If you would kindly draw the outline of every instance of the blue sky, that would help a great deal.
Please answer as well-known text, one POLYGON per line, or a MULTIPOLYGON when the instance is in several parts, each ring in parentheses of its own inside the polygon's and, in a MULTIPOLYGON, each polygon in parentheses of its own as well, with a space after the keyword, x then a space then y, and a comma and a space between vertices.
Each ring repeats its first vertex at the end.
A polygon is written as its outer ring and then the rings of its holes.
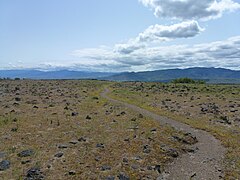
POLYGON ((223 67, 233 69, 240 69, 240 0, 194 0, 185 0, 184 4, 182 0, 175 4, 172 0, 105 0, 101 1, 97 0, 43 0, 39 1, 25 0, 1 0, 0 5, 0 69, 16 69, 27 68, 50 69, 63 69, 109 71, 138 71, 171 68, 183 68, 195 66, 223 67), (196 8, 191 11, 192 7, 196 8))

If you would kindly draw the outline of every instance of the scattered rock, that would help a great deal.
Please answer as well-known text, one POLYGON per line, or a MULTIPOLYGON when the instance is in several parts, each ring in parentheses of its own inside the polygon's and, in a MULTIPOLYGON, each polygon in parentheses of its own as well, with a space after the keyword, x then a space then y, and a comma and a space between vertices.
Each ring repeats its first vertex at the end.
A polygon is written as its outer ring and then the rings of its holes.
POLYGON ((130 180, 129 176, 121 172, 117 177, 120 179, 118 180, 130 180))
POLYGON ((25 150, 19 153, 18 154, 19 157, 25 157, 32 156, 34 153, 34 151, 30 149, 26 150, 25 150))
POLYGON ((32 168, 28 170, 27 173, 26 178, 25 176, 24 180, 43 180, 44 178, 42 171, 41 172, 40 168, 32 168))
POLYGON ((10 161, 6 160, 4 160, 0 162, 0 171, 4 171, 10 168, 10 161))
POLYGON ((158 172, 160 175, 161 171, 161 166, 159 165, 155 165, 154 170, 158 172))
POLYGON ((104 144, 102 143, 98 144, 95 146, 98 148, 105 148, 104 144))
POLYGON ((148 154, 149 153, 151 152, 150 146, 148 145, 144 145, 143 150, 143 152, 148 154))
POLYGON ((72 112, 71 116, 72 115, 73 116, 77 116, 79 114, 76 112, 72 112))
POLYGON ((111 167, 107 165, 103 165, 101 168, 101 171, 107 171, 111 170, 111 167))
POLYGON ((128 158, 124 157, 123 160, 124 163, 128 163, 128 158))
POLYGON ((86 117, 87 120, 91 120, 92 119, 88 114, 86 117))
POLYGON ((26 164, 31 162, 31 160, 24 160, 26 161, 21 161, 21 164, 26 164))
POLYGON ((86 138, 82 137, 81 137, 77 140, 80 142, 86 142, 88 140, 86 138))
POLYGON ((189 153, 196 153, 198 149, 197 147, 195 148, 183 148, 182 150, 189 153))
POLYGON ((18 128, 12 128, 11 131, 13 132, 17 132, 18 128))
POLYGON ((192 178, 196 176, 198 174, 194 173, 193 173, 190 178, 192 178))
POLYGON ((70 141, 69 143, 74 145, 78 143, 78 141, 74 140, 70 141))
POLYGON ((155 128, 154 128, 150 130, 152 131, 150 132, 154 133, 158 130, 155 128))
POLYGON ((67 173, 72 176, 76 175, 76 171, 72 170, 67 173))
POLYGON ((231 122, 227 116, 220 116, 220 120, 218 122, 225 124, 229 124, 230 126, 231 122))
POLYGON ((179 152, 178 154, 177 150, 173 149, 168 149, 167 151, 167 155, 172 157, 175 158, 179 156, 179 152))
POLYGON ((123 111, 119 114, 124 115, 127 113, 124 111, 123 111))
POLYGON ((64 149, 68 148, 68 146, 64 144, 61 144, 59 145, 58 146, 59 149, 64 149))
POLYGON ((19 101, 17 102, 21 101, 21 98, 17 97, 16 96, 15 101, 19 101))
POLYGON ((62 152, 59 152, 53 156, 59 158, 63 156, 65 154, 62 152))
POLYGON ((115 177, 113 176, 109 176, 104 179, 106 180, 115 180, 115 177))
POLYGON ((17 122, 17 118, 15 118, 14 117, 13 122, 17 122))
POLYGON ((135 170, 139 169, 139 165, 133 164, 132 166, 131 164, 131 168, 134 170, 135 170))
POLYGON ((142 157, 141 156, 137 156, 132 158, 137 161, 141 161, 142 159, 142 157))
POLYGON ((95 161, 100 161, 101 159, 101 157, 100 156, 96 156, 95 159, 95 161))
POLYGON ((182 137, 178 136, 173 136, 174 139, 180 142, 191 145, 197 143, 198 142, 197 138, 190 133, 185 133, 182 137))

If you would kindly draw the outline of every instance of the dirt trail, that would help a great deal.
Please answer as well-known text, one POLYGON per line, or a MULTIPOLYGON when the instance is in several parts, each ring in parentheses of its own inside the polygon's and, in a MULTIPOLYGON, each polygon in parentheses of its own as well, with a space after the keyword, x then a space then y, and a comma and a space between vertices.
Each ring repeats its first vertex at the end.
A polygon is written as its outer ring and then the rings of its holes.
POLYGON ((208 180, 210 179, 215 180, 222 179, 223 172, 223 168, 222 163, 224 156, 226 150, 216 138, 207 132, 202 130, 195 129, 190 126, 162 116, 156 114, 141 108, 137 106, 120 101, 108 97, 109 90, 105 88, 105 91, 101 93, 102 97, 107 99, 111 102, 121 104, 127 107, 144 115, 152 118, 158 121, 162 124, 166 124, 171 126, 178 130, 182 130, 188 132, 197 137, 198 141, 195 145, 188 146, 192 148, 197 148, 197 151, 193 153, 188 153, 184 154, 177 158, 174 162, 170 164, 166 167, 165 171, 159 179, 180 180, 196 179, 197 180, 208 180))

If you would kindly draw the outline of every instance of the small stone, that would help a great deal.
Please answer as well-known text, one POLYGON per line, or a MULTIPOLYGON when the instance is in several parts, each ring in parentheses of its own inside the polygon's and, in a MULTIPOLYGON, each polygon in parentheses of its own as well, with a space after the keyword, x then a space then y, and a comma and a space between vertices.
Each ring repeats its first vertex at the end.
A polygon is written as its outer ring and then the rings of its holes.
POLYGON ((78 141, 73 140, 69 142, 69 143, 74 145, 78 143, 78 141))
POLYGON ((123 161, 124 163, 128 163, 128 159, 125 157, 124 156, 123 161))
POLYGON ((62 152, 60 152, 56 154, 53 156, 59 158, 63 156, 65 154, 62 152))
POLYGON ((153 167, 152 166, 147 166, 147 170, 151 170, 149 171, 153 170, 153 167))
POLYGON ((125 175, 127 174, 121 173, 117 176, 119 179, 120 180, 130 180, 129 176, 125 175))
POLYGON ((119 114, 124 115, 127 113, 124 111, 119 114))
POLYGON ((87 120, 91 120, 92 119, 88 114, 86 117, 87 120))
POLYGON ((64 149, 68 148, 68 146, 64 144, 61 144, 59 145, 58 146, 59 149, 64 149))
POLYGON ((69 175, 74 176, 72 175, 76 175, 76 172, 74 170, 70 170, 72 171, 69 171, 69 175))
POLYGON ((135 164, 131 165, 131 167, 134 171, 135 170, 139 169, 139 166, 135 164))
POLYGON ((161 171, 161 166, 159 165, 155 165, 154 170, 158 172, 160 175, 161 171))
POLYGON ((98 144, 95 146, 98 148, 104 148, 104 144, 102 143, 98 144))
POLYGON ((142 157, 138 156, 137 156, 133 158, 134 160, 138 161, 142 160, 142 157))
POLYGON ((76 112, 72 112, 71 116, 72 115, 73 116, 77 116, 79 114, 76 112))
POLYGON ((107 165, 103 165, 101 168, 101 171, 106 171, 111 170, 111 167, 107 165))
POLYGON ((99 157, 98 155, 96 158, 95 156, 95 161, 100 161, 101 159, 100 155, 99 157))
POLYGON ((151 132, 156 132, 157 130, 158 129, 155 128, 151 129, 151 132))
POLYGON ((30 149, 26 150, 25 150, 19 153, 18 154, 19 157, 25 157, 32 156, 34 153, 34 151, 30 149))
POLYGON ((15 101, 19 101, 17 102, 21 101, 21 98, 17 97, 16 96, 15 101))
POLYGON ((82 137, 81 137, 77 140, 81 142, 86 142, 88 140, 86 138, 82 137))
POLYGON ((27 160, 25 161, 21 161, 21 164, 26 164, 31 162, 31 160, 27 160))
POLYGON ((17 122, 17 118, 15 118, 14 117, 13 122, 17 122))
POLYGON ((115 180, 115 177, 113 176, 109 176, 104 179, 106 180, 115 180))
POLYGON ((167 151, 167 155, 175 158, 179 156, 178 152, 176 152, 178 151, 174 149, 170 149, 167 151))
POLYGON ((143 150, 143 152, 148 154, 149 152, 150 154, 151 150, 149 146, 150 145, 144 145, 143 150))
POLYGON ((10 168, 10 161, 6 160, 4 160, 0 162, 0 171, 4 171, 10 168))
POLYGON ((11 131, 13 132, 17 132, 18 128, 12 128, 11 131))
POLYGON ((198 174, 195 173, 194 172, 191 176, 192 179, 194 177, 198 174))
POLYGON ((27 173, 26 178, 25 176, 24 180, 43 180, 44 178, 43 174, 39 168, 32 168, 28 170, 27 173))

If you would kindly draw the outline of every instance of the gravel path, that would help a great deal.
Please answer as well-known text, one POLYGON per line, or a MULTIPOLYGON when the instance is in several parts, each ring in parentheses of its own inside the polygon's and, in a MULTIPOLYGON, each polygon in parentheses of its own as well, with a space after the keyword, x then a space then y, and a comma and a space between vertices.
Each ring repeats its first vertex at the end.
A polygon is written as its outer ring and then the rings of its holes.
POLYGON ((144 115, 152 118, 158 121, 162 124, 170 125, 171 126, 178 130, 182 130, 188 132, 197 137, 198 143, 197 143, 188 147, 190 148, 197 148, 196 152, 192 153, 187 153, 180 156, 172 163, 166 167, 165 172, 157 179, 176 180, 186 180, 190 179, 195 180, 210 180, 208 179, 215 180, 222 179, 223 173, 223 168, 222 164, 226 149, 221 145, 220 141, 206 131, 195 129, 188 125, 179 122, 156 114, 141 108, 137 106, 113 99, 107 96, 110 90, 106 89, 101 94, 102 97, 107 99, 111 102, 121 104, 127 107, 144 115))

